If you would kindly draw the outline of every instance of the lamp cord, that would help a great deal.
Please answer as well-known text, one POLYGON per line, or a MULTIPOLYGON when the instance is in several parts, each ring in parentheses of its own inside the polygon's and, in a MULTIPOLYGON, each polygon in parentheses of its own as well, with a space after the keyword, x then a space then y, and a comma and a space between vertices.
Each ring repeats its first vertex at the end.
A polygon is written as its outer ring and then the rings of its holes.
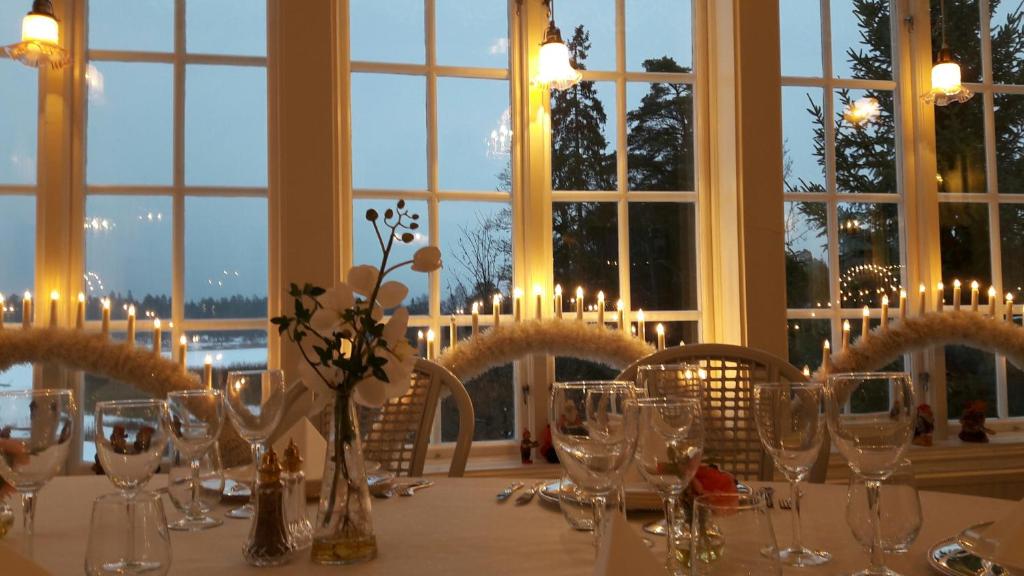
POLYGON ((945 0, 940 0, 940 24, 942 44, 942 48, 948 48, 946 39, 945 16, 945 0))

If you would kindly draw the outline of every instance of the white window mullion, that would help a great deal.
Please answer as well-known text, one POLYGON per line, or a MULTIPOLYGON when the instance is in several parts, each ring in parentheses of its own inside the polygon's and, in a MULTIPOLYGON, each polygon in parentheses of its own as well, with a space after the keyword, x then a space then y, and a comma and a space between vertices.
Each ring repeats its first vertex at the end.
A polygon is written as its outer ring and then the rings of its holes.
POLYGON ((175 325, 171 333, 172 352, 181 333, 184 316, 185 237, 184 185, 185 181, 185 85, 186 73, 184 65, 184 57, 186 49, 186 0, 175 0, 175 24, 173 76, 173 192, 172 269, 172 319, 175 325))

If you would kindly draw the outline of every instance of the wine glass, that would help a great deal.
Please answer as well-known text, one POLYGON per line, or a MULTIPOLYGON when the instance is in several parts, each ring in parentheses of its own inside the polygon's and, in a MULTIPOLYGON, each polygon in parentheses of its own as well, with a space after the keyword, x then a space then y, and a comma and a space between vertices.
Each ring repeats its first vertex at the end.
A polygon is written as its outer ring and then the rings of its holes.
MULTIPOLYGON (((886 503, 886 507, 882 512, 882 543, 884 552, 892 554, 899 554, 907 552, 919 534, 923 521, 919 495, 915 485, 915 479, 912 465, 910 459, 904 459, 890 477, 883 482, 880 491, 886 503)), ((847 523, 859 543, 867 549, 872 541, 872 532, 863 478, 856 474, 851 474, 848 488, 846 512, 847 523)))
POLYGON ((913 386, 909 374, 900 372, 880 372, 876 373, 842 373, 829 376, 826 391, 826 408, 828 427, 837 447, 846 459, 852 471, 862 476, 865 482, 872 535, 870 567, 853 576, 897 576, 896 572, 885 567, 881 524, 880 483, 891 475, 902 459, 912 437, 915 414, 913 386))
MULTIPOLYGON (((676 527, 676 511, 680 497, 689 484, 699 467, 703 450, 703 431, 699 401, 690 399, 642 398, 631 402, 638 407, 639 428, 635 460, 641 474, 657 491, 662 499, 667 526, 676 527)), ((666 567, 672 575, 684 574, 677 552, 680 546, 677 529, 667 530, 667 543, 666 567)))
POLYGON ((602 521, 608 495, 616 489, 633 457, 637 439, 638 413, 636 405, 626 402, 636 398, 635 388, 630 382, 593 381, 553 383, 549 404, 553 441, 562 466, 574 483, 591 498, 593 505, 595 545, 600 542, 603 526, 602 521))
MULTIPOLYGON (((252 452, 254 487, 262 451, 265 444, 278 425, 283 413, 285 394, 285 384, 284 375, 281 370, 265 370, 261 371, 232 371, 227 374, 224 393, 228 409, 228 416, 241 437, 249 443, 252 452)), ((233 518, 251 518, 255 510, 251 502, 230 511, 226 514, 233 518)))
POLYGON ((203 512, 199 494, 201 480, 200 473, 200 459, 212 447, 219 437, 224 418, 223 395, 220 390, 204 389, 168 392, 168 407, 171 433, 174 444, 181 453, 190 460, 192 473, 192 492, 189 507, 184 518, 170 525, 171 529, 177 530, 194 531, 203 530, 221 525, 223 521, 208 516, 203 512))
POLYGON ((779 551, 779 558, 784 564, 799 567, 820 565, 830 561, 831 555, 827 552, 803 547, 800 517, 800 482, 806 479, 817 458, 823 439, 823 387, 820 383, 808 382, 787 382, 783 383, 754 383, 754 414, 761 443, 772 457, 776 466, 789 481, 792 497, 792 543, 790 547, 779 551))
MULTIPOLYGON (((198 497, 201 511, 206 513, 213 509, 220 500, 225 491, 226 481, 219 456, 219 452, 214 445, 200 459, 200 482, 198 492, 198 497)), ((167 493, 174 508, 180 512, 185 513, 188 509, 193 488, 192 479, 191 461, 176 449, 172 449, 170 459, 170 466, 167 473, 167 493)))
POLYGON ((77 406, 70 390, 41 389, 0 392, 0 475, 21 494, 23 507, 23 524, 28 550, 31 555, 34 529, 35 499, 37 491, 56 475, 66 462, 77 416, 77 406))
POLYGON ((125 400, 121 401, 106 401, 97 403, 95 413, 95 441, 100 463, 107 477, 130 501, 148 481, 159 466, 168 441, 166 429, 167 409, 166 402, 159 400, 125 400))
POLYGON ((689 557, 693 576, 782 576, 782 568, 776 552, 776 540, 769 513, 763 500, 758 495, 748 495, 719 493, 699 496, 694 501, 694 524, 689 557))
POLYGON ((124 492, 100 496, 93 503, 85 562, 86 576, 115 576, 144 573, 159 576, 169 573, 171 562, 171 545, 161 498, 157 494, 145 492, 130 496, 124 492), (125 511, 127 503, 130 513, 127 524, 133 528, 126 539, 125 532, 125 511))

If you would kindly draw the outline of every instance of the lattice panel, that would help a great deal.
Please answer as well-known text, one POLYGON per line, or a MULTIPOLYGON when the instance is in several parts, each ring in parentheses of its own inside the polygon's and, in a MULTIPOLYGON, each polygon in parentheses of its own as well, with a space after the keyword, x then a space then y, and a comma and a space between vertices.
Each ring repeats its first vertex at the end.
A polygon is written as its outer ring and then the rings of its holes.
POLYGON ((376 409, 360 408, 360 421, 363 438, 364 457, 368 460, 380 462, 383 468, 400 476, 410 476, 417 439, 424 416, 431 380, 429 375, 414 371, 412 375, 410 389, 403 395, 387 402, 383 407, 376 409))

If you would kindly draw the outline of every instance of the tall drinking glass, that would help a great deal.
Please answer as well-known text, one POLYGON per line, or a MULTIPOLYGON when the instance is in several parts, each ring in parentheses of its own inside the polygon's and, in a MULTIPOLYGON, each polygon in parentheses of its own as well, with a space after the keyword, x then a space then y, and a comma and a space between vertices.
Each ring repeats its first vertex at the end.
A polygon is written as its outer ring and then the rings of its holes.
MULTIPOLYGON (((280 370, 263 370, 261 371, 234 371, 228 373, 224 391, 230 419, 240 436, 250 444, 253 463, 253 484, 252 495, 256 493, 255 487, 259 464, 264 446, 279 423, 284 410, 285 388, 284 373, 280 370)), ((235 518, 251 518, 254 512, 251 501, 244 506, 230 511, 226 515, 235 518)))
POLYGON ((603 517, 608 495, 617 488, 627 468, 633 459, 637 439, 638 413, 636 404, 627 401, 637 398, 631 382, 591 381, 587 382, 557 382, 553 384, 549 407, 550 421, 553 425, 553 441, 562 466, 574 483, 591 498, 593 505, 595 545, 599 543, 603 529, 603 517))
POLYGON ((800 517, 800 482, 804 481, 814 464, 822 444, 824 420, 823 409, 823 387, 820 383, 804 382, 789 382, 785 383, 754 383, 754 413, 760 439, 767 452, 772 456, 776 466, 789 481, 792 495, 792 545, 788 548, 779 550, 779 558, 785 565, 800 566, 815 566, 828 562, 832 556, 827 552, 803 547, 800 517))
POLYGON ((34 529, 35 498, 37 491, 58 473, 66 461, 77 416, 77 406, 70 390, 42 389, 0 392, 0 475, 21 494, 23 507, 23 525, 28 551, 31 555, 34 529))
POLYGON ((221 525, 222 521, 209 516, 203 512, 199 494, 201 484, 200 461, 202 457, 213 445, 219 437, 224 418, 223 395, 220 390, 204 389, 168 392, 168 408, 170 416, 170 428, 174 444, 179 451, 190 460, 192 473, 192 492, 189 507, 184 518, 170 525, 173 530, 198 531, 221 525))
POLYGON ((154 576, 161 576, 169 573, 172 558, 170 538, 161 498, 158 494, 143 492, 132 497, 131 515, 126 523, 134 529, 125 537, 125 509, 128 498, 125 493, 104 494, 94 501, 89 529, 85 561, 85 572, 87 576, 122 576, 132 574, 148 574, 154 576), (129 559, 135 559, 133 565, 129 564, 129 559))
MULTIPOLYGON (((703 450, 703 433, 700 404, 697 400, 687 399, 642 398, 635 401, 639 411, 639 428, 635 460, 641 474, 658 492, 662 499, 667 526, 676 526, 676 509, 682 494, 689 484, 699 467, 703 450)), ((677 552, 680 547, 677 530, 668 530, 666 564, 669 573, 677 576, 685 573, 677 552)))
POLYGON ((872 537, 870 567, 853 576, 898 576, 885 566, 881 524, 880 483, 891 475, 902 459, 912 437, 915 412, 913 387, 909 374, 898 372, 880 372, 876 373, 846 373, 829 375, 826 391, 826 408, 828 427, 837 447, 846 459, 851 469, 864 478, 873 533, 872 537))
POLYGON ((723 494, 706 494, 696 498, 694 502, 694 523, 689 557, 692 576, 782 576, 782 568, 776 553, 776 541, 769 513, 763 500, 757 495, 723 494))

